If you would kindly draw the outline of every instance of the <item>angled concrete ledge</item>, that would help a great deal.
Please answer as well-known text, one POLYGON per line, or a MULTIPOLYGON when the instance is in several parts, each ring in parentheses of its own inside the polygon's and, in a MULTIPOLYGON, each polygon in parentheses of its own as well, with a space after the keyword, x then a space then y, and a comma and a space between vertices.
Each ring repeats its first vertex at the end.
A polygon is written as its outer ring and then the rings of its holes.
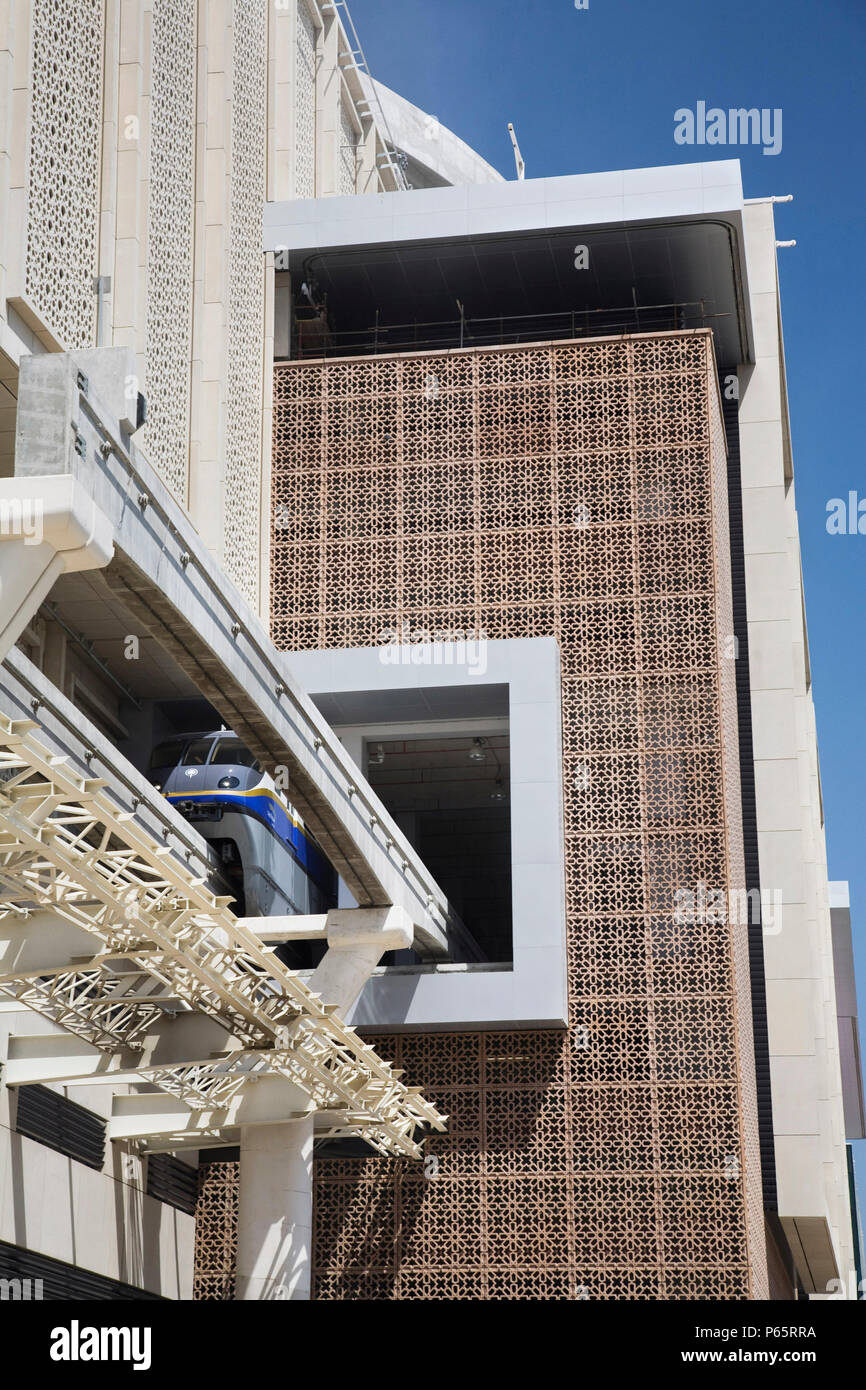
POLYGON ((106 567, 113 557, 113 526, 84 487, 70 474, 50 474, 0 479, 0 661, 2 661, 34 616, 61 573, 106 567))

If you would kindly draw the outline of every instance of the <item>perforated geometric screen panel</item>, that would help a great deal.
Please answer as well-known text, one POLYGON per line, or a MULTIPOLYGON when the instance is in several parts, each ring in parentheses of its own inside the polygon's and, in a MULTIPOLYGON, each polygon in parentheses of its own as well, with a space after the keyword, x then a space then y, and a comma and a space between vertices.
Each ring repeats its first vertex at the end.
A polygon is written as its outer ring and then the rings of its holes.
POLYGON ((297 0, 296 15, 295 76, 294 197, 299 198, 314 197, 316 189, 316 88, 317 32, 306 0, 297 0))
POLYGON ((32 27, 32 76, 27 200, 28 212, 25 281, 26 297, 66 350, 92 346, 95 331, 96 299, 92 282, 97 270, 102 102, 104 0, 65 0, 33 0, 20 14, 28 12, 32 27))
POLYGON ((375 1044, 451 1116, 447 1134, 430 1141, 426 1165, 371 1159, 322 1159, 317 1166, 313 1296, 322 1299, 765 1298, 766 1277, 745 925, 700 908, 702 889, 742 890, 743 872, 724 445, 710 334, 697 332, 416 356, 282 364, 275 369, 272 623, 275 642, 284 649, 373 646, 384 630, 463 628, 502 638, 554 635, 561 646, 570 1021, 569 1032, 418 1034, 375 1038, 375 1044))
POLYGON ((233 1162, 201 1162, 198 1171, 198 1194, 196 1212, 193 1299, 206 1301, 228 1301, 234 1297, 239 1189, 239 1163, 233 1162))
POLYGON ((225 515, 223 563, 229 577, 253 608, 258 604, 262 497, 261 447, 263 371, 264 276, 261 253, 263 213, 266 191, 267 69, 268 6, 264 0, 235 0, 231 130, 232 147, 243 155, 233 161, 230 208, 227 325, 228 349, 225 418, 225 515))
POLYGON ((147 370, 145 386, 149 416, 144 436, 147 455, 181 505, 187 505, 192 318, 196 63, 196 6, 193 0, 155 0, 152 13, 151 100, 151 170, 148 207, 147 311, 147 370))

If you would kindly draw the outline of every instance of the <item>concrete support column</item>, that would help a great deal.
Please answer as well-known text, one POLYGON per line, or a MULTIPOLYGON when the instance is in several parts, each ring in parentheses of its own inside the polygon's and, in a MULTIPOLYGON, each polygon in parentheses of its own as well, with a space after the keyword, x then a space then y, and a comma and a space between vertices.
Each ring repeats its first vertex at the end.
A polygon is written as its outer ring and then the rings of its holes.
POLYGON ((308 1300, 311 1296, 313 1116, 285 1123, 242 1127, 241 1134, 236 1300, 308 1300))
POLYGON ((393 907, 340 910, 331 910, 327 919, 328 950, 314 972, 309 982, 312 992, 320 996, 324 1004, 335 1005, 341 1016, 345 1016, 356 1001, 383 954, 390 950, 406 950, 413 944, 413 925, 405 909, 393 907))

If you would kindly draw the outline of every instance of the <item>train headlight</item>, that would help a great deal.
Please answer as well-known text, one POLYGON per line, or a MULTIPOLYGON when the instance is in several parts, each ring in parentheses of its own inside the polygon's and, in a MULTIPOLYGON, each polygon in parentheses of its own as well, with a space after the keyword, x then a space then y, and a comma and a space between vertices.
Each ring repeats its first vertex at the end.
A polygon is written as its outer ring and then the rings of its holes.
POLYGON ((239 784, 239 778, 230 775, 222 778, 218 781, 218 788, 223 789, 229 789, 237 787, 239 784))

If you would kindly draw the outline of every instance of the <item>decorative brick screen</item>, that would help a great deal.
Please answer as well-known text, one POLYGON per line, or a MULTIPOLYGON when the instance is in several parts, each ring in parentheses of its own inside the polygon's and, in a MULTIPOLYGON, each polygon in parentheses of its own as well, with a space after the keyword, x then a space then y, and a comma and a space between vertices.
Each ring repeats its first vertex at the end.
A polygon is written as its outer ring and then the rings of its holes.
POLYGON ((370 646, 395 627, 483 629, 490 638, 555 635, 561 645, 570 1013, 569 1033, 411 1034, 374 1040, 451 1117, 448 1135, 429 1142, 427 1166, 366 1159, 317 1162, 313 1296, 321 1299, 586 1298, 711 1299, 767 1296, 745 931, 698 909, 695 921, 676 921, 677 892, 743 887, 724 443, 709 333, 698 332, 413 356, 280 365, 274 373, 273 639, 283 649, 370 646))
POLYGON ((202 1163, 199 1168, 199 1186, 196 1213, 193 1298, 197 1300, 226 1301, 234 1297, 239 1191, 239 1162, 202 1163))

